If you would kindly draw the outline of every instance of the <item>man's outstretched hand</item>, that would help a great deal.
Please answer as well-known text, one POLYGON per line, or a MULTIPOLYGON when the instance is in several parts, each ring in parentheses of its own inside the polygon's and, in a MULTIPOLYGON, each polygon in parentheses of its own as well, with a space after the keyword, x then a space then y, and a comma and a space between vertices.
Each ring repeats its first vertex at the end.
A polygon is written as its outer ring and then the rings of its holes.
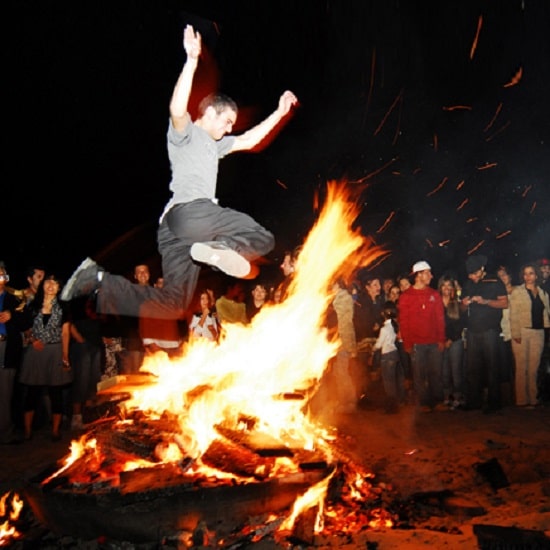
POLYGON ((193 27, 191 25, 187 25, 184 30, 184 35, 183 42, 184 48, 188 57, 192 59, 198 59, 200 55, 201 51, 201 36, 199 32, 195 32, 193 27))

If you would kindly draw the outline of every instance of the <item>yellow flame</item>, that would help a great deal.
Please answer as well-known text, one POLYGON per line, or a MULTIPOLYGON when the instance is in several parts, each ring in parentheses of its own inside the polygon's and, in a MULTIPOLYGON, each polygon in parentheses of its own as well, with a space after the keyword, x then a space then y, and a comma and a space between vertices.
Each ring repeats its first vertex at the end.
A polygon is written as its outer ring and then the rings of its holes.
POLYGON ((324 524, 323 520, 324 506, 324 500, 327 493, 329 483, 336 470, 334 470, 331 474, 311 487, 302 495, 297 498, 294 504, 290 514, 280 525, 279 531, 286 531, 291 530, 297 518, 301 514, 307 510, 317 506, 318 508, 314 530, 317 533, 323 530, 324 524))
POLYGON ((20 533, 17 531, 16 527, 10 524, 18 519, 24 504, 22 500, 17 493, 13 493, 11 499, 8 504, 8 499, 11 493, 9 492, 3 495, 0 499, 0 517, 9 516, 4 522, 0 523, 0 547, 11 545, 12 541, 20 537, 20 533))
POLYGON ((237 428, 241 417, 258 419, 255 428, 277 437, 291 447, 314 448, 318 441, 314 427, 307 414, 307 403, 314 393, 329 361, 336 351, 339 342, 329 339, 323 324, 325 313, 332 298, 330 288, 336 278, 343 275, 349 278, 361 267, 367 265, 385 252, 376 247, 367 248, 359 230, 350 229, 358 213, 357 201, 353 200, 350 190, 344 183, 330 182, 327 189, 326 203, 308 237, 296 262, 296 273, 288 289, 288 296, 283 303, 264 306, 250 325, 226 324, 219 344, 198 338, 189 342, 182 359, 167 362, 164 353, 149 357, 142 369, 155 375, 155 382, 133 392, 131 399, 125 402, 127 409, 138 408, 159 417, 167 410, 178 416, 180 433, 176 441, 180 450, 192 458, 199 458, 217 436, 215 426, 221 424, 237 428), (284 394, 302 395, 302 399, 285 399, 284 394))

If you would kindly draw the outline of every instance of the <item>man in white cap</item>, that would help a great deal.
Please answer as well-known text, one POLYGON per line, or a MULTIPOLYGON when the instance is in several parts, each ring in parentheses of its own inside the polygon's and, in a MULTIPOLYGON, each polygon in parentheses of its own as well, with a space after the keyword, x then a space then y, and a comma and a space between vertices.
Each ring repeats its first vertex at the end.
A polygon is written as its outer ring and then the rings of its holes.
POLYGON ((508 307, 507 291, 503 283, 496 277, 487 277, 485 269, 488 259, 483 255, 472 255, 466 261, 466 268, 468 279, 463 286, 462 291, 461 310, 467 311, 466 322, 466 333, 467 337, 466 348, 466 408, 471 409, 484 408, 485 412, 494 412, 501 408, 501 378, 499 366, 499 336, 501 329, 502 310, 508 307), (487 402, 483 402, 483 389, 487 387, 487 402))
POLYGON ((423 412, 429 412, 433 410, 443 410, 442 362, 445 340, 444 306, 440 294, 429 286, 433 277, 429 263, 423 260, 415 263, 412 269, 413 285, 401 294, 399 301, 399 313, 398 322, 405 351, 410 354, 414 389, 417 403, 423 412))

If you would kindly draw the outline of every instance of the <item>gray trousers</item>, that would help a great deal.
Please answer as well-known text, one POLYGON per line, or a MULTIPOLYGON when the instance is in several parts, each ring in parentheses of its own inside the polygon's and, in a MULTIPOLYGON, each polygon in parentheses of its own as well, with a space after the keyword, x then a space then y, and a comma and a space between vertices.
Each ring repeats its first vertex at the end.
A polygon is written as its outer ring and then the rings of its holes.
POLYGON ((138 316, 162 319, 183 319, 194 294, 200 273, 200 265, 194 263, 190 255, 190 248, 194 242, 222 241, 249 260, 254 260, 270 252, 274 246, 274 236, 251 217, 232 209, 219 206, 209 199, 199 199, 188 203, 176 204, 165 215, 159 226, 157 234, 158 249, 162 259, 162 274, 164 278, 164 286, 160 288, 138 285, 121 276, 105 273, 98 296, 97 309, 99 313, 138 316))

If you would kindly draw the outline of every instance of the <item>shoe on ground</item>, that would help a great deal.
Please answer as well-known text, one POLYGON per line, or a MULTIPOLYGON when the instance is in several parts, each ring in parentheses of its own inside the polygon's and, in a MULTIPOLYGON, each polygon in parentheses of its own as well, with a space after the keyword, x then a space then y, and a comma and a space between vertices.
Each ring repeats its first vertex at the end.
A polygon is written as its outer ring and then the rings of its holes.
POLYGON ((190 252, 192 258, 197 262, 210 265, 233 277, 240 278, 247 278, 251 271, 251 264, 242 256, 222 242, 214 241, 213 242, 195 243, 192 246, 190 252))
POLYGON ((101 270, 95 261, 88 257, 81 263, 66 283, 60 295, 61 300, 65 301, 69 301, 77 297, 82 296, 89 295, 99 288, 100 282, 99 274, 101 270))
POLYGON ((433 408, 433 409, 435 412, 439 412, 448 411, 449 409, 449 407, 444 403, 437 403, 433 408))

